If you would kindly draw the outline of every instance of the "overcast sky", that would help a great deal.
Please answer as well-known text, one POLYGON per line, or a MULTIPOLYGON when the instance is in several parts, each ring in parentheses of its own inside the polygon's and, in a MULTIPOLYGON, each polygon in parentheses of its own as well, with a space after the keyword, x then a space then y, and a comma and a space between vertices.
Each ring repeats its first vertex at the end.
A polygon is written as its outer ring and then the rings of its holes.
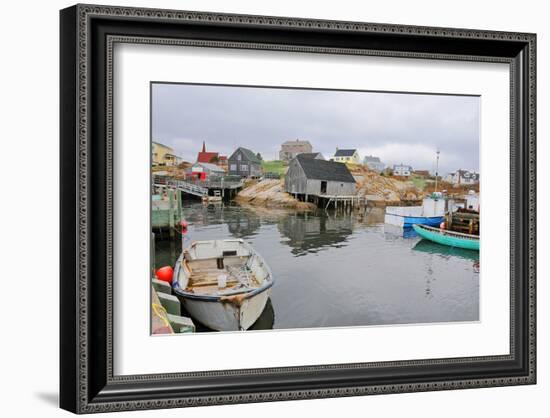
POLYGON ((281 142, 299 138, 308 140, 316 151, 322 152, 327 159, 334 154, 336 148, 357 148, 362 159, 365 155, 379 156, 386 165, 405 163, 416 169, 435 170, 436 149, 440 150, 440 174, 459 169, 479 169, 479 97, 362 92, 187 85, 183 84, 154 84, 152 92, 152 122, 153 140, 170 146, 186 161, 194 162, 204 139, 208 151, 216 151, 229 156, 236 147, 243 146, 261 154, 265 160, 277 159, 281 142))

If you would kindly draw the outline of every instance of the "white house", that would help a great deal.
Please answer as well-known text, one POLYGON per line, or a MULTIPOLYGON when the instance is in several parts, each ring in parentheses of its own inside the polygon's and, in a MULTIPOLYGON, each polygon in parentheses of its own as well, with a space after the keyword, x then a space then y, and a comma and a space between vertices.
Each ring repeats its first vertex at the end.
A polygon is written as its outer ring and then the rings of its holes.
POLYGON ((385 164, 381 161, 379 157, 377 157, 369 155, 370 156, 365 156, 363 160, 363 164, 367 166, 370 169, 374 171, 380 172, 384 170, 385 166, 385 164))
POLYGON ((448 174, 445 178, 445 181, 456 185, 461 184, 475 184, 479 182, 479 173, 469 170, 464 170, 460 169, 453 173, 448 174))
POLYGON ((413 170, 412 166, 401 164, 397 165, 393 165, 393 174, 396 176, 400 176, 407 177, 411 175, 413 170))
POLYGON ((360 158, 358 153, 356 149, 339 149, 337 148, 333 158, 331 160, 342 163, 360 164, 360 158))

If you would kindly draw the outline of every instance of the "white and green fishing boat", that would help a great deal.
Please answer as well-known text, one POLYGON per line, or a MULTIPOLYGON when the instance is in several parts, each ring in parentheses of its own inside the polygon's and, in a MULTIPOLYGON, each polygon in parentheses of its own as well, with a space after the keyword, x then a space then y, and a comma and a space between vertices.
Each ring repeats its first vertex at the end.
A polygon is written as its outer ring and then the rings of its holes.
POLYGON ((414 230, 420 237, 440 244, 466 249, 479 251, 479 236, 432 227, 424 225, 413 225, 414 230))

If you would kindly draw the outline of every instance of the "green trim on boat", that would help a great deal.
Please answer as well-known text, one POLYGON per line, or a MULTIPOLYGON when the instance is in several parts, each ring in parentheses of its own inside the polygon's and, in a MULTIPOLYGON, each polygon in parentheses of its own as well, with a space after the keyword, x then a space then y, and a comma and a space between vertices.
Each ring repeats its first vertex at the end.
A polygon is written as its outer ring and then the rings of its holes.
POLYGON ((437 243, 449 246, 479 251, 479 236, 457 233, 436 228, 429 227, 422 225, 413 225, 413 228, 418 235, 423 238, 437 243))

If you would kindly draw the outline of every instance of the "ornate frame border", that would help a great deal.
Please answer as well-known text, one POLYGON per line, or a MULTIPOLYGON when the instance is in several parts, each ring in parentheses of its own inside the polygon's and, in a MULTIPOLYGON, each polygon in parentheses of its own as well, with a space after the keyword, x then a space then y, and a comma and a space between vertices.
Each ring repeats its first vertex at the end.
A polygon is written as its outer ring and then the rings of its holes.
MULTIPOLYGON (((62 11, 61 30, 61 102, 62 181, 61 186, 62 225, 61 330, 61 407, 75 412, 83 413, 314 398, 526 384, 535 383, 536 330, 535 311, 535 238, 536 216, 535 196, 536 86, 536 36, 532 34, 316 20, 85 5, 78 5, 62 11), (527 227, 523 232, 528 256, 524 289, 515 289, 515 281, 511 279, 511 354, 507 356, 310 366, 303 367, 129 376, 114 376, 112 366, 112 305, 112 208, 113 202, 112 179, 112 96, 113 47, 116 42, 182 45, 203 47, 261 49, 287 51, 475 61, 504 62, 511 65, 511 184, 518 184, 528 198, 524 209, 515 207, 517 195, 511 194, 511 212, 520 212, 527 227), (90 164, 91 147, 92 93, 92 60, 100 61, 92 52, 92 20, 102 18, 149 22, 256 27, 288 28, 327 33, 357 33, 417 36, 442 40, 457 39, 504 42, 517 45, 529 57, 525 62, 513 56, 495 56, 478 54, 404 51, 338 47, 327 47, 195 39, 182 39, 114 34, 105 34, 105 123, 104 180, 107 185, 104 204, 106 289, 98 303, 90 284, 94 250, 91 243, 92 199, 96 198, 92 185, 94 173, 90 164), (167 394, 162 396, 161 382, 171 382, 191 377, 260 375, 339 369, 343 370, 455 364, 510 360, 521 354, 525 363, 522 374, 487 378, 444 378, 424 382, 356 385, 309 389, 269 390, 250 393, 210 394, 181 397, 170 395, 172 386, 164 386, 167 394), (105 312, 105 356, 102 361, 104 382, 93 374, 90 364, 97 348, 92 340, 97 319, 92 313, 98 309, 94 302, 105 312), (161 393, 154 399, 140 395, 139 385, 145 382, 158 385, 161 393), (515 312, 521 309, 527 328, 516 329, 515 312), (522 333, 527 346, 517 348, 513 334, 522 333), (515 155, 517 141, 525 141, 526 155, 515 155), (518 305, 513 295, 519 290, 527 292, 518 305), (520 95, 526 99, 521 109, 516 109, 520 95), (77 311, 77 318, 67 318, 67 312, 77 311), (72 217, 65 219, 64 214, 71 213, 72 217), (69 117, 63 113, 69 110, 69 117)), ((516 242, 511 240, 511 272, 516 271, 516 242)), ((513 238, 523 226, 512 219, 510 233, 513 238)))

